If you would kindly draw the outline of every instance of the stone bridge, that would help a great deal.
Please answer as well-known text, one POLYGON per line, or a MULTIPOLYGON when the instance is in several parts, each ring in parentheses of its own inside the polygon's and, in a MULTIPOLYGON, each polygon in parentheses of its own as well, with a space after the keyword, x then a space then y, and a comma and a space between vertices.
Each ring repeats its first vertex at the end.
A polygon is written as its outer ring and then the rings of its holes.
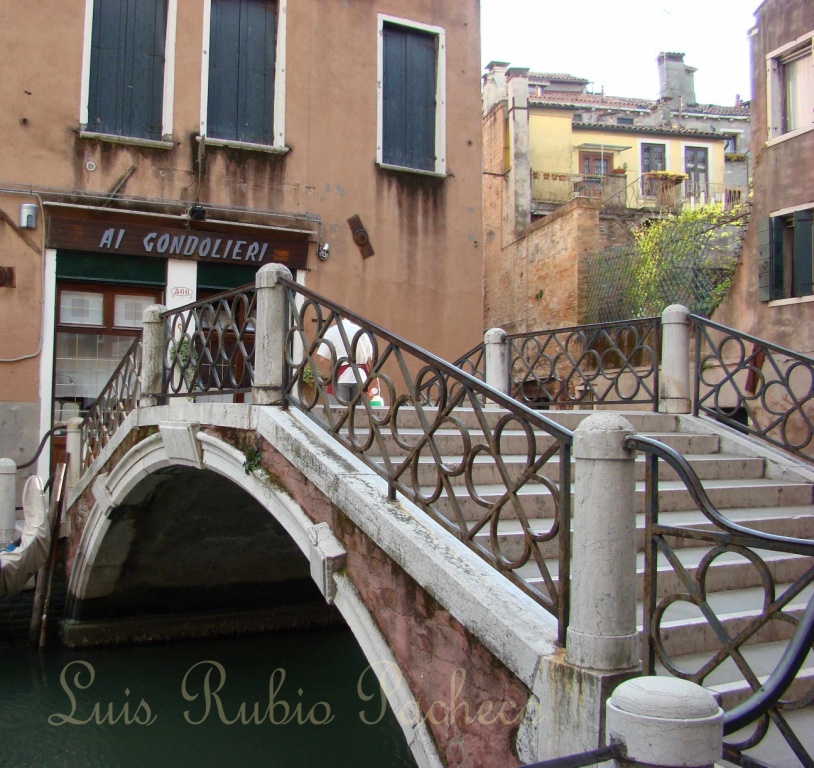
MULTIPOLYGON (((662 380, 660 413, 563 410, 556 422, 506 397, 509 366, 500 332, 486 334, 485 384, 291 283, 276 266, 258 274, 257 288, 174 314, 159 306, 146 310, 143 342, 113 378, 121 382, 100 398, 100 411, 68 423, 69 474, 63 534, 67 536, 68 599, 62 636, 72 646, 345 622, 359 642, 420 766, 513 766, 605 747, 618 738, 648 764, 679 765, 698 747, 706 765, 720 756, 722 712, 712 694, 687 681, 660 677, 628 689, 644 664, 652 675, 654 647, 663 659, 721 645, 692 615, 663 636, 652 606, 671 604, 686 568, 700 581, 682 600, 707 608, 707 591, 756 586, 735 562, 709 567, 722 549, 712 531, 712 555, 679 544, 670 562, 684 561, 661 587, 648 587, 640 564, 654 499, 697 539, 716 526, 743 535, 724 519, 685 482, 697 471, 708 480, 715 503, 740 519, 783 532, 786 520, 809 518, 814 472, 776 451, 758 453, 743 435, 687 415, 690 380, 686 370, 688 316, 675 308, 665 313, 662 380), (325 387, 344 363, 352 370, 359 392, 344 403, 329 399, 325 387), (650 458, 670 459, 669 452, 690 454, 694 470, 677 456, 660 487, 650 458), (374 409, 363 393, 375 377, 387 403, 374 409), (370 339, 370 359, 359 360, 362 334, 370 339), (312 395, 304 386, 309 365, 316 381, 312 395), (674 695, 692 703, 676 710, 674 695), (327 349, 327 374, 317 358, 327 349), (231 376, 231 395, 219 376, 231 376), (221 316, 225 330, 211 330, 221 316)), ((741 538, 736 546, 789 548, 795 557, 758 566, 793 596, 807 588, 805 564, 814 550, 797 528, 767 544, 741 538)), ((732 615, 733 653, 778 612, 787 622, 769 641, 787 640, 804 609, 784 597, 772 609, 739 609, 732 615)), ((760 683, 750 669, 745 685, 726 683, 721 702, 742 703, 760 683)))

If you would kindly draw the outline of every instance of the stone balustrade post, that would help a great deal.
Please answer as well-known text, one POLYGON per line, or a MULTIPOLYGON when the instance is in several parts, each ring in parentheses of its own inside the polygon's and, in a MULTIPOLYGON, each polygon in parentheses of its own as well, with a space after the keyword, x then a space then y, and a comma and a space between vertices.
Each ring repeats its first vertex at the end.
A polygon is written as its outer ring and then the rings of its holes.
POLYGON ((690 312, 686 307, 676 304, 667 307, 662 314, 662 338, 661 343, 662 347, 660 385, 660 412, 676 414, 691 413, 690 366, 689 353, 690 321, 690 312))
POLYGON ((14 460, 0 457, 0 546, 4 546, 16 538, 16 477, 17 467, 14 460))
POLYGON ((162 387, 164 347, 164 322, 160 315, 168 309, 163 305, 150 305, 143 310, 142 358, 139 407, 146 407, 156 405, 160 396, 162 387))
POLYGON ((486 331, 484 335, 484 361, 485 383, 491 387, 508 396, 510 395, 509 368, 509 360, 508 345, 505 331, 500 328, 493 328, 486 331))
POLYGON ((79 417, 75 417, 68 420, 66 427, 66 452, 68 457, 68 461, 66 483, 66 495, 75 487, 79 480, 82 473, 82 459, 81 426, 83 423, 83 419, 79 417))
POLYGON ((252 393, 254 403, 264 405, 280 405, 283 397, 283 377, 285 330, 285 295, 283 286, 278 279, 282 277, 292 280, 292 274, 288 268, 279 264, 267 264, 258 271, 256 276, 257 306, 254 381, 252 393))
POLYGON ((699 768, 713 765, 722 758, 723 712, 711 692, 689 681, 668 677, 641 677, 625 681, 615 689, 606 706, 606 730, 608 743, 621 742, 625 749, 624 761, 615 761, 617 766, 650 766, 699 768))
POLYGON ((636 623, 636 569, 634 453, 623 446, 623 440, 634 432, 630 423, 619 414, 603 412, 586 417, 574 432, 573 452, 575 459, 574 500, 571 567, 571 607, 566 646, 566 660, 576 666, 605 671, 629 670, 639 665, 639 642, 636 623))

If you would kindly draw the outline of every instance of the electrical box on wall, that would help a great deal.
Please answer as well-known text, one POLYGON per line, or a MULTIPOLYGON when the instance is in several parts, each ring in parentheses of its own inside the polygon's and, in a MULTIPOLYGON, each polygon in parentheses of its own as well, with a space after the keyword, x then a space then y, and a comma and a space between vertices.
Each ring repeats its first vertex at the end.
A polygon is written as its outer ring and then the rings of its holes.
POLYGON ((15 288, 15 271, 14 267, 0 267, 0 288, 15 288))
POLYGON ((19 223, 19 227, 23 229, 36 229, 37 223, 37 204, 25 203, 20 205, 19 223))

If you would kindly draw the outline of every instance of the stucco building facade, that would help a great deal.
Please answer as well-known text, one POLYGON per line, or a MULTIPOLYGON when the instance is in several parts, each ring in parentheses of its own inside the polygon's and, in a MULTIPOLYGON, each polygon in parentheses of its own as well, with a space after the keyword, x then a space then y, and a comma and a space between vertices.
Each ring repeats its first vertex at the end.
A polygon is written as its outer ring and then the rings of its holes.
POLYGON ((481 339, 482 294, 479 0, 382 0, 377 3, 331 0, 45 0, 0 6, 0 58, 5 73, 0 90, 0 455, 24 462, 53 421, 85 411, 138 331, 142 307, 157 301, 174 307, 253 280, 255 269, 271 261, 287 264, 302 283, 449 360, 481 339))

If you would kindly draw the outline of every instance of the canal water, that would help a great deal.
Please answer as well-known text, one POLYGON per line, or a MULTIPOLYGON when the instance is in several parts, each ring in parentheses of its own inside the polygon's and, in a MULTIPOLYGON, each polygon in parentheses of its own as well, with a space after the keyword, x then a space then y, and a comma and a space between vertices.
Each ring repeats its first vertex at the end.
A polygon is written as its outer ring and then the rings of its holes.
POLYGON ((42 654, 26 650, 4 650, 0 656, 0 767, 80 768, 223 766, 287 768, 397 767, 415 766, 395 714, 385 706, 377 682, 351 632, 344 627, 144 646, 70 650, 54 645, 42 654))

